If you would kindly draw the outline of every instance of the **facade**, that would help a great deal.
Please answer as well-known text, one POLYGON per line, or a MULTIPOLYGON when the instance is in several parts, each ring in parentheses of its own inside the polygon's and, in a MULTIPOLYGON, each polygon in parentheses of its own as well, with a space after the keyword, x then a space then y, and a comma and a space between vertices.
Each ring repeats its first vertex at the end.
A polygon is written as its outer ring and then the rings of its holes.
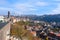
POLYGON ((0 21, 4 21, 4 16, 0 16, 0 21))
POLYGON ((0 16, 0 22, 6 22, 10 20, 10 18, 7 18, 3 16, 0 16))

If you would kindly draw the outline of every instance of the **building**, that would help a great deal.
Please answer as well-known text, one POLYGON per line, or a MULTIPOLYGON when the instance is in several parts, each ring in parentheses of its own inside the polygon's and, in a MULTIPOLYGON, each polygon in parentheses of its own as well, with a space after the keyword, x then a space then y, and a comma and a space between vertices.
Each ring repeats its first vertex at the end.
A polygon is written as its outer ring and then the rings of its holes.
POLYGON ((0 16, 0 21, 4 22, 4 16, 0 16))
POLYGON ((10 18, 10 11, 8 11, 8 18, 10 18))

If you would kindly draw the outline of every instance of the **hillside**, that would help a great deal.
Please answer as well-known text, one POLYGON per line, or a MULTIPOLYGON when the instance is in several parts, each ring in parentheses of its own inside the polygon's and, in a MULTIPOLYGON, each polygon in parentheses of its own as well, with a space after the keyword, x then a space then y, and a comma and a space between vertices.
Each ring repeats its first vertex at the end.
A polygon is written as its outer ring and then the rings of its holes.
POLYGON ((37 16, 35 15, 23 16, 26 17, 32 20, 36 20, 48 22, 60 22, 60 14, 57 14, 53 15, 47 15, 37 16))

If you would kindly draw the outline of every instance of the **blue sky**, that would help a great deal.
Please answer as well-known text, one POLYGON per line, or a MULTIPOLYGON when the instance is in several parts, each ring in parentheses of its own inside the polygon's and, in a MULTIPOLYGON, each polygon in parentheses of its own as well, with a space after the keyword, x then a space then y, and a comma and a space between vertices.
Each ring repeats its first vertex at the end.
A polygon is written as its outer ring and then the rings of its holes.
POLYGON ((38 15, 51 14, 60 14, 60 0, 0 0, 0 15, 6 15, 8 10, 9 11, 10 11, 12 15, 32 15, 30 14, 34 15, 38 15))

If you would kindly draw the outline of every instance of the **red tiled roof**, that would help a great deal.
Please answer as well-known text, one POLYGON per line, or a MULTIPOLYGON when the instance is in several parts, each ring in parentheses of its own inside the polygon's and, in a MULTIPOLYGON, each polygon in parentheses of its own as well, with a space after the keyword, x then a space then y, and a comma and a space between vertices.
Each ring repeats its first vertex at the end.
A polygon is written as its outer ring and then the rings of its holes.
MULTIPOLYGON (((59 33, 57 34, 56 35, 56 36, 60 36, 60 33, 59 33)), ((54 32, 49 32, 52 34, 54 34, 54 32)))
POLYGON ((50 33, 53 34, 55 33, 51 31, 50 33))
POLYGON ((56 35, 56 36, 60 36, 60 33, 56 35))
POLYGON ((35 31, 31 31, 32 34, 36 34, 36 32, 35 31))

